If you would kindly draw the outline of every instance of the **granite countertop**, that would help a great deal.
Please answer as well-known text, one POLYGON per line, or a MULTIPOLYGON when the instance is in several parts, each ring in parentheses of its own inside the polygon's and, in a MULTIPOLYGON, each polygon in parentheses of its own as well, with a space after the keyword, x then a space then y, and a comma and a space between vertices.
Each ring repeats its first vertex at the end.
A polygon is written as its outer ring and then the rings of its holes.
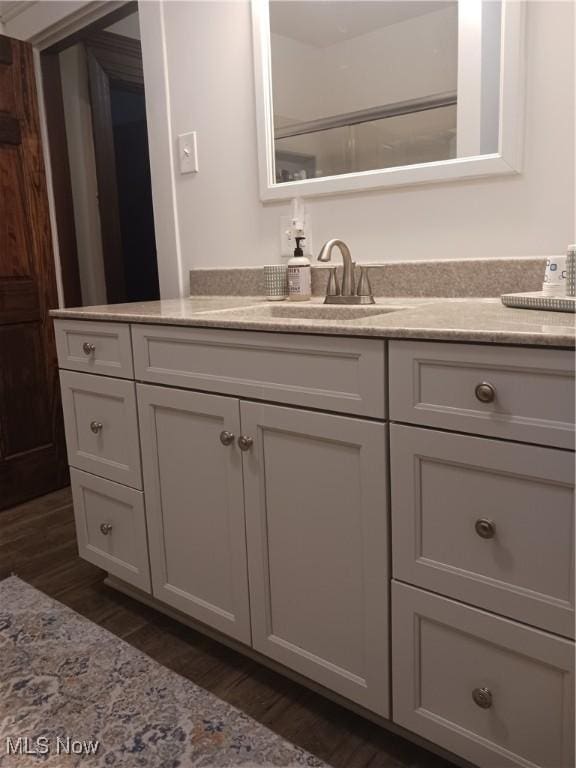
POLYGON ((309 302, 269 302, 261 297, 215 296, 194 296, 181 299, 52 310, 51 317, 60 318, 218 328, 385 338, 404 338, 565 347, 574 348, 576 336, 576 315, 560 312, 506 308, 497 298, 376 298, 376 304, 367 308, 353 307, 323 306, 323 297, 315 297, 309 302))

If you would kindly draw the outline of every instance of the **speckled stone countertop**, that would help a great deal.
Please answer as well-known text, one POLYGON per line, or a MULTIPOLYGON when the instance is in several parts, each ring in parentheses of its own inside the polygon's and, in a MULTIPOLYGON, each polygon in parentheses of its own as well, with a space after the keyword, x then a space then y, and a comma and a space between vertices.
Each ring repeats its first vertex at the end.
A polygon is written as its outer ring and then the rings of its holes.
POLYGON ((288 333, 300 333, 387 338, 405 338, 564 347, 574 348, 576 337, 576 318, 574 314, 509 308, 502 305, 500 299, 480 298, 376 298, 377 303, 367 308, 324 306, 322 297, 315 297, 309 302, 268 302, 261 297, 195 296, 188 298, 139 303, 133 303, 54 310, 50 314, 55 318, 60 318, 218 328, 288 333))

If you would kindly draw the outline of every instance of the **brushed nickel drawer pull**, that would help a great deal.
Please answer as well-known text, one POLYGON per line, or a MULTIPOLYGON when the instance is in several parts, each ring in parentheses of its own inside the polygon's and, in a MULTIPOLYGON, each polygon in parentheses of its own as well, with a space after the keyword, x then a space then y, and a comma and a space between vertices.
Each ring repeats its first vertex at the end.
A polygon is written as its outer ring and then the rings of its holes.
POLYGON ((488 382, 480 382, 475 388, 475 395, 478 400, 483 403, 490 403, 494 401, 496 396, 496 391, 493 385, 488 382))
POLYGON ((484 539, 491 539, 495 537, 496 531, 496 527, 494 522, 490 520, 485 518, 480 518, 475 523, 475 530, 478 535, 479 536, 484 539))
POLYGON ((227 446, 231 445, 234 441, 235 437, 234 433, 229 431, 225 430, 220 433, 220 440, 223 445, 227 446))
POLYGON ((104 425, 100 422, 96 421, 92 421, 90 424, 90 428, 91 430, 94 434, 98 434, 102 429, 104 425))
POLYGON ((84 353, 88 356, 94 353, 96 349, 95 345, 92 343, 88 342, 84 342, 82 346, 84 353))
POLYGON ((253 444, 253 438, 243 435, 238 438, 238 445, 242 451, 249 451, 253 444))
POLYGON ((100 526, 100 532, 105 536, 109 535, 111 532, 113 527, 111 523, 107 522, 106 523, 102 523, 100 526))
POLYGON ((472 697, 475 704, 481 708, 488 709, 492 706, 493 700, 492 694, 490 690, 485 687, 480 688, 475 688, 472 692, 472 697))

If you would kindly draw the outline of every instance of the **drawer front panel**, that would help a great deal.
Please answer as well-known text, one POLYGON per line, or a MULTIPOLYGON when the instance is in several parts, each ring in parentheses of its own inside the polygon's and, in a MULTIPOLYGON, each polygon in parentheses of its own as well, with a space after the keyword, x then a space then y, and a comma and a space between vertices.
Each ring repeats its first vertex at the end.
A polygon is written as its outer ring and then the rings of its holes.
POLYGON ((392 424, 391 429, 391 457, 393 544, 393 567, 394 577, 551 631, 574 637, 574 458, 572 453, 538 446, 522 445, 392 424))
POLYGON ((132 328, 136 378, 142 381, 290 404, 381 418, 385 416, 385 347, 383 341, 258 333, 139 325, 132 328))
POLYGON ((567 350, 536 349, 422 342, 392 341, 389 347, 390 383, 390 416, 392 420, 565 448, 574 449, 574 353, 567 350))
POLYGON ((394 720, 399 724, 480 766, 560 768, 570 768, 574 765, 573 722, 574 646, 572 642, 393 581, 393 664, 394 720))
POLYGON ((129 325, 120 323, 94 322, 56 319, 54 322, 59 364, 60 368, 124 378, 133 378, 132 352, 129 325))
POLYGON ((142 489, 138 428, 134 382, 67 371, 60 371, 66 438, 70 465, 83 470, 138 489, 142 489))
POLYGON ((150 577, 143 493, 75 469, 71 469, 71 479, 77 535, 80 556, 112 574, 141 589, 150 592, 150 577))

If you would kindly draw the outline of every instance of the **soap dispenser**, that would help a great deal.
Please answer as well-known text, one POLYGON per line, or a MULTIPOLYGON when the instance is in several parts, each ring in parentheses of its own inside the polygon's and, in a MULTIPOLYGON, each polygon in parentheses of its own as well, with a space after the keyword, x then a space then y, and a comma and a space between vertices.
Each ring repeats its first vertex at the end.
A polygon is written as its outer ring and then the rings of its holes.
POLYGON ((300 244, 305 238, 303 237, 296 237, 296 246, 293 256, 288 262, 288 276, 289 300, 294 301, 305 301, 311 299, 311 265, 309 259, 305 256, 300 244))

